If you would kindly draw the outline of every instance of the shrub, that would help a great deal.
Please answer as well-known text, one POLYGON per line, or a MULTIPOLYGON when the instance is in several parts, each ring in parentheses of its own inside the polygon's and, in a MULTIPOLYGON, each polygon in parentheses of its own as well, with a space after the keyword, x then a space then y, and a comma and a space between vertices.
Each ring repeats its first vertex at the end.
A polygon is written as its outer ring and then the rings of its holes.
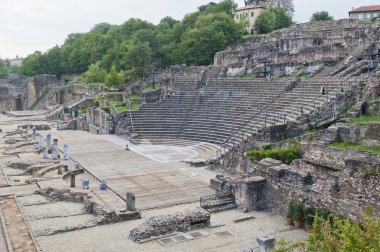
POLYGON ((293 218, 295 207, 296 202, 294 200, 290 200, 288 205, 288 209, 286 217, 292 219, 293 219, 293 218))
POLYGON ((310 226, 312 225, 314 221, 314 217, 316 213, 316 209, 314 207, 306 205, 305 207, 304 205, 304 209, 303 211, 304 215, 303 219, 304 217, 304 224, 310 226))
POLYGON ((294 210, 292 219, 295 221, 299 221, 303 223, 304 221, 304 211, 302 203, 301 203, 297 201, 294 204, 294 210))
POLYGON ((300 148, 293 147, 291 148, 283 149, 263 150, 255 150, 247 152, 247 155, 253 163, 257 163, 266 158, 271 158, 282 161, 282 162, 286 164, 290 164, 293 160, 301 158, 301 153, 299 149, 300 148))

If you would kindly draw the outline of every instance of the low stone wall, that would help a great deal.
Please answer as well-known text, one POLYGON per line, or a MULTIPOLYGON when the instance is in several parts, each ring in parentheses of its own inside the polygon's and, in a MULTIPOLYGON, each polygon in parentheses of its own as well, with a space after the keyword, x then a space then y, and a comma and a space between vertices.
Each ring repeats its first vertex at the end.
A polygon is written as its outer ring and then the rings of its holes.
POLYGON ((372 123, 367 123, 365 124, 345 124, 338 127, 339 140, 346 142, 350 142, 352 143, 370 146, 380 146, 380 124, 372 123))
POLYGON ((138 227, 131 230, 130 233, 129 238, 135 242, 139 242, 164 235, 171 234, 175 232, 186 232, 190 230, 194 227, 205 226, 209 225, 210 215, 208 211, 200 207, 194 210, 188 210, 184 212, 179 212, 175 214, 167 215, 163 215, 151 218, 146 221, 138 227))
POLYGON ((53 201, 66 201, 70 202, 83 203, 87 213, 92 214, 98 217, 98 221, 96 222, 100 225, 103 224, 114 223, 118 222, 131 220, 140 218, 140 212, 135 212, 123 211, 123 212, 113 209, 96 197, 95 197, 89 193, 74 191, 67 189, 45 188, 35 192, 35 193, 46 197, 53 201))
MULTIPOLYGON (((282 164, 275 160, 270 159, 266 159, 260 162, 255 168, 255 173, 265 178, 267 183, 266 193, 258 192, 266 196, 267 204, 268 208, 283 215, 286 213, 288 201, 292 198, 298 200, 316 207, 325 208, 337 214, 348 217, 355 220, 361 219, 365 205, 372 206, 377 214, 380 209, 380 186, 377 182, 380 172, 380 158, 379 156, 353 150, 333 149, 313 144, 311 144, 302 159, 293 162, 290 166, 282 164)), ((256 191, 248 197, 252 197, 244 200, 247 202, 254 201, 257 193, 256 191)))
POLYGON ((90 126, 98 127, 103 131, 106 133, 109 133, 113 131, 113 120, 111 115, 101 109, 89 108, 87 120, 90 126))

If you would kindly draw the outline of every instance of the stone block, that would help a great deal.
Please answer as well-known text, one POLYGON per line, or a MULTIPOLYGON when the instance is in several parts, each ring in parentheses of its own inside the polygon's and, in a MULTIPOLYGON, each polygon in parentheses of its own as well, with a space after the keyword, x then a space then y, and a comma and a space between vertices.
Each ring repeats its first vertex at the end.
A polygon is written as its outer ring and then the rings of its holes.
POLYGON ((270 250, 274 249, 275 243, 275 238, 273 236, 269 236, 267 237, 259 237, 258 236, 257 241, 259 245, 259 251, 262 252, 270 251, 270 250))
POLYGON ((132 193, 127 193, 126 196, 126 200, 127 210, 129 211, 133 211, 137 210, 135 208, 135 201, 136 199, 134 194, 132 193))
POLYGON ((265 178, 261 177, 254 177, 238 181, 237 180, 235 192, 236 204, 238 205, 239 209, 243 209, 245 211, 258 211, 265 210, 267 206, 267 182, 265 178))

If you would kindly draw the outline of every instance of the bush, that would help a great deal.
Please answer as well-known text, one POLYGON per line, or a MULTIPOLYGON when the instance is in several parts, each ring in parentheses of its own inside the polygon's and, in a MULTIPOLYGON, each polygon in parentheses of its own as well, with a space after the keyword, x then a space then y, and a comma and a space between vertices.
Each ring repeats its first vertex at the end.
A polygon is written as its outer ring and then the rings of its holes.
POLYGON ((316 209, 314 207, 306 205, 305 207, 304 205, 304 209, 303 211, 304 215, 303 219, 304 217, 304 224, 310 226, 312 225, 314 221, 314 217, 316 213, 316 209))
POLYGON ((297 201, 294 204, 294 211, 292 217, 293 215, 292 220, 295 221, 299 221, 303 223, 304 221, 304 209, 302 203, 301 203, 297 201))
POLYGON ((286 164, 290 164, 293 160, 301 158, 301 153, 299 149, 294 147, 292 148, 283 149, 263 150, 255 150, 247 152, 247 155, 253 163, 257 163, 266 158, 271 158, 282 161, 282 162, 286 164))
POLYGON ((294 200, 290 200, 288 205, 288 209, 286 217, 292 219, 293 219, 293 218, 295 207, 296 202, 294 200))

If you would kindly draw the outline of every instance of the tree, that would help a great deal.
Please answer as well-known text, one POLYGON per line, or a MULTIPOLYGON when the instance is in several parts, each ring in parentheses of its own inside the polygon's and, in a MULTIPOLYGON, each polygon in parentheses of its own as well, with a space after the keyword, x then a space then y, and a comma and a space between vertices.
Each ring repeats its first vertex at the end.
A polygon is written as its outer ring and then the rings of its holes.
POLYGON ((263 11, 260 14, 257 18, 255 23, 255 27, 256 31, 260 34, 265 34, 270 32, 274 30, 276 25, 276 14, 268 9, 263 11))
POLYGON ((290 27, 292 23, 292 20, 290 16, 288 16, 284 9, 280 7, 278 7, 276 8, 269 9, 274 12, 276 16, 276 21, 274 30, 290 27))
POLYGON ((182 60, 187 63, 196 64, 210 64, 213 60, 215 53, 224 49, 228 45, 237 41, 243 36, 244 28, 242 24, 236 23, 227 13, 221 13, 217 14, 208 14, 203 16, 199 16, 196 21, 195 27, 186 31, 180 44, 180 51, 182 56, 182 60))
POLYGON ((90 84, 91 83, 104 83, 105 79, 106 79, 107 73, 104 69, 100 67, 100 62, 98 62, 89 66, 89 67, 85 74, 86 82, 86 83, 90 84))
POLYGON ((0 79, 5 79, 7 78, 9 73, 8 69, 6 65, 6 62, 0 58, 0 79))
POLYGON ((284 9, 286 13, 289 17, 293 17, 295 11, 294 6, 293 0, 260 0, 258 4, 268 8, 275 8, 280 7, 284 9))
POLYGON ((106 83, 107 87, 111 88, 112 87, 119 87, 124 82, 124 78, 121 74, 117 72, 116 67, 117 66, 113 65, 109 73, 106 78, 106 83))
POLYGON ((217 13, 222 13, 222 12, 226 13, 232 17, 235 13, 238 6, 233 0, 222 0, 222 1, 218 3, 210 2, 209 4, 198 7, 199 12, 204 14, 208 14, 212 13, 216 14, 217 13))
POLYGON ((136 44, 131 46, 125 56, 126 66, 127 69, 134 69, 134 73, 139 77, 147 76, 150 72, 153 66, 152 63, 152 50, 148 43, 138 43, 136 44))
POLYGON ((261 34, 265 34, 273 31, 274 30, 280 29, 288 27, 292 24, 292 20, 290 16, 288 16, 283 8, 278 7, 276 8, 271 8, 267 9, 260 13, 260 14, 257 18, 255 24, 255 28, 257 32, 261 34))
POLYGON ((335 19, 331 16, 329 14, 327 11, 319 11, 321 12, 317 12, 313 13, 312 17, 311 17, 310 21, 314 22, 315 21, 326 21, 333 20, 335 19))

